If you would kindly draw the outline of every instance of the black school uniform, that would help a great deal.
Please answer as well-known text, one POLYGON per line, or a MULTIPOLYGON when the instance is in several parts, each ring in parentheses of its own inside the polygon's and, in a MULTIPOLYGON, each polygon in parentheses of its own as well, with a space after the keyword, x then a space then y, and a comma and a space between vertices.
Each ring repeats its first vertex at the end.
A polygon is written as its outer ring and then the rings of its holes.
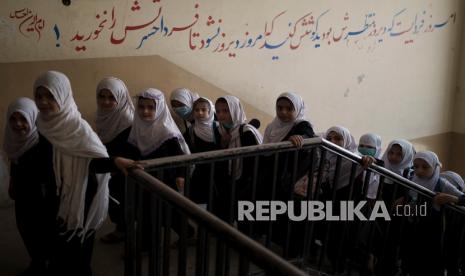
MULTIPOLYGON (((259 190, 260 199, 265 200, 280 200, 282 201, 295 200, 296 215, 300 212, 300 199, 294 199, 293 193, 295 181, 293 183, 294 159, 294 151, 279 154, 278 159, 278 170, 276 173, 276 185, 274 193, 274 198, 272 198, 273 169, 274 165, 274 156, 260 158, 260 172, 262 172, 259 190)), ((291 223, 287 217, 280 216, 275 222, 271 222, 271 226, 273 230, 272 239, 277 243, 281 245, 285 244, 287 225, 292 224, 291 229, 290 250, 289 255, 296 255, 302 248, 304 226, 302 223, 291 223)), ((305 139, 315 137, 314 131, 311 125, 308 121, 302 121, 293 126, 281 142, 288 141, 291 136, 299 135, 305 139)), ((311 155, 309 151, 304 151, 300 150, 298 153, 297 166, 296 171, 295 182, 305 176, 308 172, 311 160, 311 155)), ((259 223, 257 229, 258 233, 266 234, 268 223, 259 223)))
MULTIPOLYGON (((149 154, 142 156, 139 150, 134 145, 129 145, 130 158, 138 160, 147 160, 166 157, 181 155, 185 154, 180 145, 178 138, 174 137, 167 140, 160 146, 149 154)), ((142 250, 147 250, 150 244, 149 239, 150 241, 150 204, 149 193, 144 193, 143 198, 143 220, 142 224, 144 225, 142 229, 143 233, 143 246, 142 250)), ((176 184, 176 177, 186 177, 186 170, 183 168, 175 168, 173 169, 167 169, 163 170, 163 177, 160 177, 160 174, 156 172, 149 173, 175 190, 178 190, 176 184)), ((180 214, 174 210, 171 210, 171 217, 170 215, 172 229, 179 234, 181 229, 181 225, 180 214)), ((188 235, 192 234, 194 230, 192 228, 188 228, 188 235)), ((165 216, 164 218, 165 224, 167 219, 165 216)), ((163 213, 165 213, 166 209, 163 213)))
MULTIPOLYGON (((229 161, 221 161, 215 163, 215 177, 214 193, 215 195, 212 208, 214 213, 219 217, 229 223, 234 222, 234 215, 237 209, 236 206, 238 200, 245 200, 250 198, 250 194, 253 175, 254 157, 242 158, 242 172, 240 178, 234 181, 229 171, 229 161), (232 191, 233 182, 234 182, 235 187, 232 191)), ((255 135, 252 131, 244 131, 244 125, 239 126, 240 139, 242 147, 258 145, 259 143, 255 135)), ((215 131, 215 137, 216 141, 221 141, 221 135, 219 131, 215 131)))
MULTIPOLYGON (((88 233, 84 240, 79 236, 75 235, 71 238, 71 234, 67 233, 63 234, 65 230, 62 225, 62 221, 58 219, 55 225, 54 238, 54 242, 52 246, 52 254, 50 266, 50 275, 59 276, 65 275, 80 276, 92 275, 91 268, 91 260, 95 233, 88 233)), ((84 214, 87 215, 93 198, 95 196, 98 184, 96 174, 115 172, 117 169, 112 158, 94 158, 89 165, 89 173, 85 201, 85 209, 84 214)), ((49 150, 39 159, 43 166, 41 176, 50 181, 46 184, 50 186, 56 191, 55 173, 53 167, 53 147, 47 139, 43 138, 44 147, 49 150)), ((55 216, 57 209, 53 210, 55 216)))
POLYGON ((57 200, 55 186, 52 181, 54 181, 54 176, 43 175, 44 165, 43 158, 51 159, 51 146, 43 136, 39 136, 39 142, 18 158, 17 162, 12 162, 10 169, 10 180, 15 192, 15 210, 17 227, 30 257, 32 266, 38 269, 45 269, 51 257, 50 245, 54 239, 54 230, 57 205, 57 200))
MULTIPOLYGON (((189 193, 187 196, 192 200, 197 203, 208 203, 209 189, 210 180, 211 168, 210 164, 197 164, 192 174, 190 184, 189 193)), ((219 150, 221 148, 219 144, 216 139, 212 142, 208 142, 203 140, 194 133, 192 125, 186 133, 185 139, 192 153, 206 152, 215 150, 219 150)), ((214 128, 212 128, 212 132, 214 132, 214 128)))
MULTIPOLYGON (((111 178, 109 182, 109 186, 110 196, 119 202, 119 204, 114 201, 115 200, 110 199, 109 204, 109 215, 112 222, 116 224, 116 229, 123 232, 125 227, 124 223, 125 189, 125 175, 120 171, 112 173, 111 178)), ((104 144, 107 149, 109 156, 120 157, 124 157, 129 158, 131 154, 129 151, 128 142, 128 137, 132 127, 128 127, 117 135, 113 140, 105 144, 104 144)))

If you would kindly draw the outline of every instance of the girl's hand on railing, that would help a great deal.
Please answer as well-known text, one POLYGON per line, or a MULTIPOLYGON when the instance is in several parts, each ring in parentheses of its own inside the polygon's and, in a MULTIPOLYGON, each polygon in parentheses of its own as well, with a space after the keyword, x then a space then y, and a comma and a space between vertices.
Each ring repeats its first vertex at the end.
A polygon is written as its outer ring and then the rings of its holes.
POLYGON ((121 170, 124 174, 126 177, 128 174, 128 170, 138 168, 136 169, 141 169, 143 170, 144 168, 140 163, 131 159, 129 159, 121 157, 116 157, 114 160, 114 162, 117 168, 121 170))
POLYGON ((365 169, 366 169, 371 165, 376 162, 376 159, 374 157, 366 155, 365 155, 363 156, 362 157, 361 163, 364 170, 365 169))
POLYGON ((433 202, 436 204, 441 205, 448 203, 452 203, 454 204, 458 203, 458 197, 456 197, 456 196, 444 193, 439 193, 433 198, 433 202))
POLYGON ((300 135, 292 135, 294 136, 290 136, 288 140, 295 146, 299 148, 302 147, 303 141, 304 140, 302 136, 300 135))

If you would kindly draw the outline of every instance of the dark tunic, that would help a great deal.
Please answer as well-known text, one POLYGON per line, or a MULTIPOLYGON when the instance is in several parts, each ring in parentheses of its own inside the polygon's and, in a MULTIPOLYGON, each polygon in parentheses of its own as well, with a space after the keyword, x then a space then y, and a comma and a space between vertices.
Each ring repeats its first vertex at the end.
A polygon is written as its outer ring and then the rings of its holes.
MULTIPOLYGON (((95 233, 88 233, 88 235, 83 241, 76 235, 70 239, 70 234, 62 234, 65 230, 62 225, 62 220, 57 219, 54 234, 54 242, 52 247, 51 261, 50 265, 51 275, 70 275, 83 276, 92 275, 91 270, 91 258, 95 233)), ((94 197, 98 186, 96 174, 113 172, 117 171, 113 158, 96 158, 91 161, 89 167, 89 173, 85 201, 85 216, 86 216, 93 198, 94 197)), ((42 170, 39 178, 47 179, 47 186, 53 187, 56 192, 56 184, 53 166, 53 147, 47 139, 43 138, 44 147, 48 150, 39 158, 42 170)), ((52 214, 56 215, 57 209, 55 209, 52 214)))
POLYGON ((39 136, 39 142, 19 157, 16 163, 12 163, 10 169, 10 181, 15 193, 15 209, 17 226, 20 234, 31 259, 32 264, 43 267, 48 260, 49 262, 51 252, 50 245, 53 241, 57 201, 55 185, 50 180, 54 180, 54 175, 43 175, 44 165, 43 158, 51 159, 51 145, 47 143, 43 136, 39 136))
MULTIPOLYGON (((232 161, 221 161, 215 163, 215 175, 214 196, 212 209, 215 214, 227 222, 232 223, 234 219, 234 215, 237 208, 235 208, 238 199, 244 199, 248 197, 250 193, 252 183, 254 158, 252 157, 242 158, 242 172, 240 178, 234 181, 233 177, 229 174, 229 163, 232 161), (235 189, 233 189, 233 184, 234 182, 235 189)), ((242 147, 249 146, 258 145, 258 141, 253 133, 244 129, 240 138, 242 147)), ((215 135, 217 141, 221 141, 221 134, 216 130, 215 135)))
MULTIPOLYGON (((210 164, 196 164, 193 172, 191 177, 188 197, 197 203, 208 203, 209 192, 210 176, 211 168, 210 164)), ((192 153, 206 152, 220 149, 220 146, 216 142, 216 138, 214 142, 209 142, 205 141, 198 137, 192 129, 186 132, 185 138, 188 145, 192 153)))
MULTIPOLYGON (((295 182, 307 174, 309 169, 311 158, 310 151, 297 150, 297 163, 294 164, 295 152, 293 151, 278 154, 278 162, 277 173, 273 172, 274 164, 274 156, 265 156, 260 159, 260 169, 261 175, 258 190, 258 197, 262 200, 279 200, 286 201, 294 198, 293 193, 295 182), (275 173, 277 177, 275 191, 272 191, 273 175, 275 173), (294 169, 296 172, 295 177, 294 174, 294 169)), ((254 232, 258 232, 258 234, 264 234, 268 233, 268 227, 272 227, 273 231, 273 235, 272 239, 279 244, 284 245, 288 226, 292 224, 290 229, 292 237, 304 237, 303 232, 305 224, 290 222, 287 217, 278 217, 276 222, 266 223, 256 223, 254 226, 254 232)), ((286 136, 281 141, 288 141, 291 136, 300 135, 305 139, 314 137, 314 132, 311 124, 307 121, 302 121, 292 127, 286 136)), ((302 239, 298 238, 290 239, 289 254, 292 256, 298 254, 302 247, 302 239)), ((298 213, 300 207, 300 203, 295 204, 298 213)))
MULTIPOLYGON (((109 215, 112 222, 116 224, 116 228, 120 231, 124 231, 124 227, 125 185, 125 177, 123 173, 119 171, 112 173, 111 178, 109 182, 109 186, 110 196, 119 202, 119 204, 110 198, 109 205, 109 215)), ((121 157, 130 158, 131 154, 128 149, 128 138, 132 127, 128 127, 120 133, 111 141, 105 144, 109 155, 113 157, 121 157)))
MULTIPOLYGON (((140 160, 147 160, 159 158, 179 155, 183 155, 184 153, 177 138, 175 137, 167 140, 165 142, 152 152, 148 154, 143 156, 137 148, 133 145, 129 144, 128 152, 131 159, 140 160)), ((158 177, 156 176, 160 176, 155 172, 151 172, 149 173, 158 178, 162 181, 167 184, 172 188, 177 189, 175 183, 175 179, 178 177, 185 177, 185 168, 178 168, 176 169, 167 169, 163 171, 163 178, 158 177)))
MULTIPOLYGON (((175 137, 165 141, 164 143, 148 155, 143 156, 135 146, 131 145, 129 149, 132 159, 141 160, 147 160, 172 156, 183 155, 184 153, 177 138, 175 137)), ((150 244, 151 232, 150 234, 151 225, 150 218, 155 217, 150 214, 150 200, 149 193, 144 193, 143 198, 143 202, 142 241, 142 250, 148 250, 151 243, 150 244)), ((183 168, 164 169, 162 172, 148 172, 152 175, 177 191, 176 178, 181 177, 185 177, 187 169, 183 168)), ((171 227, 175 232, 179 234, 181 230, 181 215, 174 210, 170 210, 170 217, 166 216, 168 209, 163 209, 163 223, 166 224, 168 219, 170 220, 171 227)), ((188 236, 191 236, 193 232, 193 228, 188 228, 188 236)))
MULTIPOLYGON (((278 162, 278 166, 275 195, 274 200, 287 200, 291 198, 294 186, 293 180, 294 162, 294 152, 279 153, 278 162)), ((273 173, 270 172, 274 166, 274 156, 267 157, 260 158, 260 171, 262 172, 260 184, 260 199, 270 200, 272 195, 273 173)), ((310 123, 306 121, 302 121, 291 128, 287 135, 281 141, 288 141, 291 136, 298 135, 302 136, 305 139, 314 137, 314 132, 310 123)), ((301 150, 299 150, 298 153, 295 180, 296 181, 303 177, 308 171, 310 163, 310 152, 301 150)))

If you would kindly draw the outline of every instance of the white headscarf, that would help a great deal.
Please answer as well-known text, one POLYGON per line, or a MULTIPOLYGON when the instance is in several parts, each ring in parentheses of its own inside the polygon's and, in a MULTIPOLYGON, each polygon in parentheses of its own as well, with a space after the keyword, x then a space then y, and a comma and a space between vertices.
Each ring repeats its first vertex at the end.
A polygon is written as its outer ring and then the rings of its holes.
POLYGON ((86 121, 82 119, 74 100, 69 79, 62 73, 50 70, 39 77, 34 84, 34 94, 38 87, 43 87, 49 90, 61 109, 47 121, 39 114, 37 121, 38 131, 47 138, 53 146, 53 166, 55 174, 57 189, 60 195, 60 204, 57 216, 62 219, 67 230, 73 231, 71 237, 76 233, 84 239, 86 233, 91 230, 96 230, 106 218, 108 205, 108 182, 110 177, 109 173, 97 174, 97 191, 93 198, 87 215, 84 214, 86 193, 88 182, 90 160, 97 158, 104 158, 108 157, 106 149, 97 135, 86 121))
POLYGON ((381 155, 381 147, 382 141, 380 136, 376 134, 372 133, 368 133, 363 135, 362 135, 359 140, 359 145, 364 144, 362 145, 367 145, 375 148, 376 149, 375 158, 379 158, 381 155))
POLYGON ((213 124, 214 120, 215 109, 213 103, 208 99, 204 97, 200 97, 199 99, 203 99, 207 101, 209 106, 209 110, 208 117, 204 119, 195 119, 194 130, 195 135, 204 141, 209 142, 214 142, 215 140, 212 124, 213 124))
POLYGON ((163 93, 159 90, 152 88, 148 88, 136 96, 140 98, 152 99, 155 103, 155 117, 152 121, 148 122, 144 120, 137 114, 134 119, 134 123, 130 133, 128 141, 139 149, 142 155, 143 156, 147 156, 161 146, 166 141, 172 138, 177 138, 182 150, 186 154, 190 154, 190 151, 183 137, 173 119, 166 104, 163 93))
POLYGON ((414 175, 412 179, 412 181, 432 191, 434 191, 434 189, 437 183, 440 176, 440 169, 442 165, 441 164, 438 157, 434 152, 428 151, 424 151, 416 153, 413 160, 420 159, 424 160, 432 169, 433 167, 433 172, 432 176, 426 179, 422 178, 417 177, 419 176, 414 175))
POLYGON ((306 121, 305 116, 305 105, 303 99, 298 95, 294 93, 290 92, 286 92, 279 95, 277 101, 282 98, 288 99, 292 104, 296 113, 296 119, 291 122, 283 122, 276 116, 272 122, 268 125, 265 131, 264 138, 264 143, 272 143, 281 142, 295 125, 303 121, 306 121))
POLYGON ((445 171, 440 174, 440 177, 445 179, 455 186, 457 189, 463 192, 465 191, 465 184, 463 178, 458 174, 452 171, 445 171))
MULTIPOLYGON (((326 139, 330 132, 335 132, 343 137, 343 148, 358 155, 357 149, 357 145, 354 138, 348 129, 344 127, 338 126, 333 126, 326 131, 325 137, 326 139)), ((350 178, 352 162, 342 157, 341 162, 341 167, 338 182, 335 188, 338 189, 342 188, 350 184, 350 178)), ((329 162, 329 169, 328 176, 331 183, 334 179, 337 159, 337 155, 328 151, 327 158, 329 162)), ((361 171, 361 167, 357 166, 355 178, 361 171)))
POLYGON ((111 141, 120 133, 129 127, 132 123, 134 115, 134 107, 128 89, 123 81, 114 77, 106 77, 100 81, 97 87, 96 92, 98 99, 99 92, 103 89, 109 90, 113 95, 118 105, 112 111, 97 110, 96 123, 96 131, 103 143, 107 143, 111 141))
MULTIPOLYGON (((359 140, 359 145, 362 145, 361 144, 370 146, 376 148, 376 151, 374 157, 378 159, 381 155, 381 147, 382 141, 380 136, 376 134, 372 133, 368 133, 361 136, 359 140)), ((378 189, 379 185, 379 174, 372 172, 369 180, 367 192, 367 198, 374 199, 376 199, 378 189)))
POLYGON ((38 110, 35 104, 31 99, 27 98, 21 97, 12 102, 8 107, 6 119, 7 119, 6 124, 5 130, 4 143, 3 147, 9 159, 14 162, 27 151, 37 144, 39 140, 39 137, 35 123, 37 118, 38 110), (29 132, 24 136, 19 134, 13 130, 10 124, 10 118, 14 112, 18 112, 27 120, 29 127, 29 132))
POLYGON ((354 138, 351 134, 349 130, 347 128, 340 126, 333 126, 326 131, 325 138, 328 137, 328 136, 330 132, 334 132, 342 136, 344 142, 343 147, 345 149, 355 153, 357 150, 357 145, 354 138))
MULTIPOLYGON (((257 144, 261 144, 263 140, 262 136, 256 128, 246 123, 247 119, 243 108, 241 104, 239 99, 234 96, 229 95, 218 98, 223 99, 227 102, 232 121, 233 126, 229 131, 220 124, 219 130, 222 135, 228 133, 232 136, 229 142, 228 148, 234 148, 241 147, 240 134, 240 126, 244 124, 243 132, 249 131, 253 133, 257 141, 257 144)), ((229 165, 230 174, 236 179, 240 178, 242 174, 242 163, 239 159, 235 163, 235 167, 233 171, 232 167, 232 163, 230 160, 230 167, 229 165)))
POLYGON ((414 149, 412 144, 408 141, 403 139, 397 139, 390 142, 382 158, 384 162, 385 168, 397 174, 402 176, 405 169, 413 166, 413 157, 415 153, 415 149, 414 149), (388 154, 390 150, 393 145, 398 145, 401 147, 403 156, 402 161, 398 164, 391 164, 388 158, 388 154))
MULTIPOLYGON (((174 90, 173 90, 170 96, 170 101, 174 100, 178 101, 182 103, 191 109, 193 108, 193 102, 199 98, 199 96, 197 93, 193 92, 186 88, 178 88, 174 90)), ((192 113, 193 112, 189 113, 187 117, 183 118, 183 119, 191 121, 193 118, 192 113)))

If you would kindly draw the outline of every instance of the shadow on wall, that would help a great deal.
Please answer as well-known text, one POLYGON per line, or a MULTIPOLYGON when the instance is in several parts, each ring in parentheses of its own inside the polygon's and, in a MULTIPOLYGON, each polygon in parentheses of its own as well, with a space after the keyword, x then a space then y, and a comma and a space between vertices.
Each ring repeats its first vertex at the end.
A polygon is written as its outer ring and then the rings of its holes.
MULTIPOLYGON (((219 88, 163 58, 158 56, 146 56, 124 57, 45 61, 41 61, 14 63, 6 63, 0 64, 0 80, 3 86, 0 96, 0 113, 3 117, 0 121, 0 144, 3 144, 4 117, 8 103, 20 96, 32 97, 32 87, 35 80, 40 74, 48 70, 57 70, 63 72, 70 78, 76 102, 83 116, 92 125, 94 121, 96 108, 95 90, 98 83, 104 76, 114 76, 124 80, 132 96, 145 88, 152 87, 162 90, 168 98, 172 90, 179 87, 186 87, 214 101, 219 97, 229 93, 219 88)), ((271 121, 271 116, 255 108, 249 103, 242 99, 248 119, 257 118, 261 121, 263 127, 271 121)), ((274 109, 269 112, 275 113, 274 109)), ((264 127, 259 130, 263 131, 264 127)))

